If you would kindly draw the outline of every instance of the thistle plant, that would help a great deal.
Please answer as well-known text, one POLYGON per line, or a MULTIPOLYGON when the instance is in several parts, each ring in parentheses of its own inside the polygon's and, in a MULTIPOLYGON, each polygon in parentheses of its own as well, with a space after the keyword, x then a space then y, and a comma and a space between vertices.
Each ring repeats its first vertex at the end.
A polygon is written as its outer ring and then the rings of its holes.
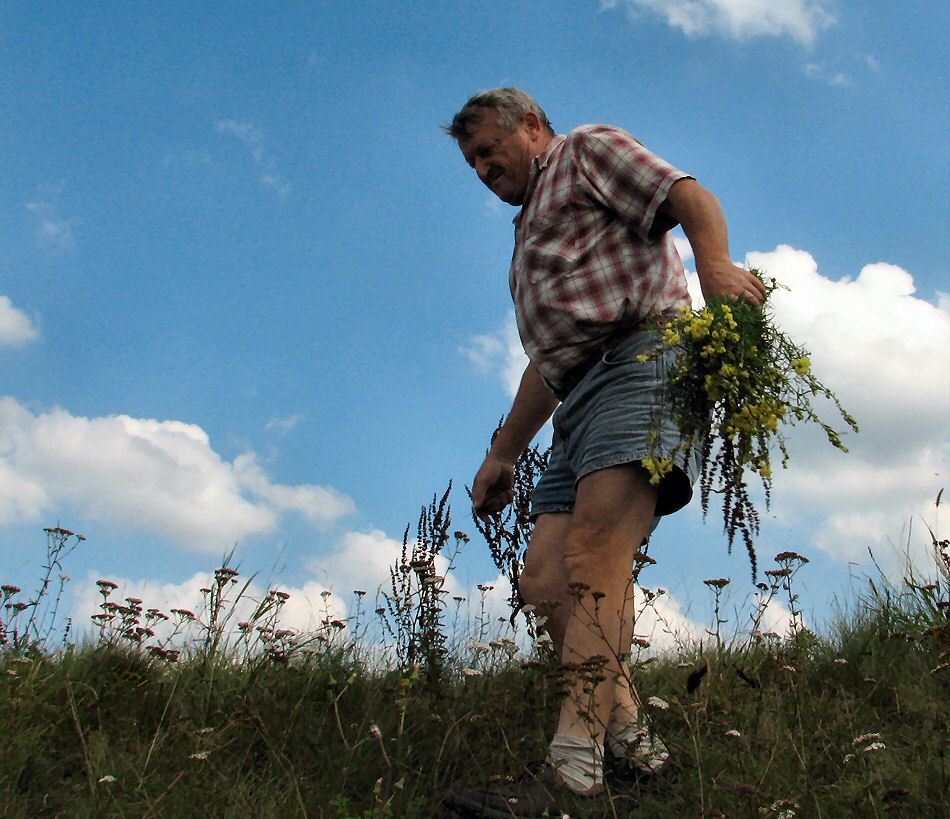
MULTIPOLYGON (((749 492, 755 475, 763 488, 766 509, 771 502, 774 448, 781 452, 781 467, 787 467, 789 456, 783 426, 807 421, 819 424, 831 445, 847 453, 841 434, 820 418, 813 402, 820 398, 830 400, 847 426, 857 433, 858 424, 836 397, 813 373, 810 354, 776 327, 767 301, 780 284, 757 269, 750 270, 766 285, 766 299, 761 309, 734 299, 711 298, 702 309, 685 308, 661 328, 659 348, 640 357, 644 361, 671 349, 678 355, 666 387, 666 397, 682 435, 681 447, 666 457, 655 451, 643 461, 655 485, 672 470, 675 461, 698 442, 703 455, 700 481, 702 512, 708 515, 711 494, 722 495, 724 530, 731 548, 737 534, 741 536, 749 555, 754 580, 758 570, 753 539, 759 532, 760 514, 749 492)), ((660 420, 657 416, 653 440, 658 441, 660 420)))

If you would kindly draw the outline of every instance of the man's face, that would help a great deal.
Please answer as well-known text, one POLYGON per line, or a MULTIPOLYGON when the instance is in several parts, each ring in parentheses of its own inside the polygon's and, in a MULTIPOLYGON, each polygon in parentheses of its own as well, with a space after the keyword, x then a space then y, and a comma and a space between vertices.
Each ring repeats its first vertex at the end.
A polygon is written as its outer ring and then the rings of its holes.
POLYGON ((512 205, 522 205, 526 193, 533 159, 541 152, 542 129, 536 116, 529 113, 513 133, 499 123, 496 114, 491 110, 485 110, 481 122, 471 128, 469 138, 460 140, 459 146, 467 162, 477 173, 482 182, 503 201, 512 205))

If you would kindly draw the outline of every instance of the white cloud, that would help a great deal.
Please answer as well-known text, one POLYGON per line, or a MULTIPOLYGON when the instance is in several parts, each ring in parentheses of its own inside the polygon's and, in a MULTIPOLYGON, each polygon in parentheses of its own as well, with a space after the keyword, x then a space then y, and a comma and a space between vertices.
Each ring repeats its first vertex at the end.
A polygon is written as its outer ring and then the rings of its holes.
POLYGON ((39 331, 31 319, 24 313, 15 307, 7 296, 0 295, 0 344, 18 348, 38 339, 40 335, 39 331))
POLYGON ((274 484, 257 462, 256 455, 252 453, 245 453, 234 459, 233 470, 240 486, 270 503, 274 509, 281 511, 296 511, 311 521, 327 523, 355 511, 355 506, 351 499, 331 488, 308 484, 292 486, 274 484))
POLYGON ((622 5, 633 18, 644 12, 660 15, 668 25, 678 29, 690 37, 714 34, 740 40, 764 36, 788 37, 805 45, 812 44, 820 32, 834 23, 835 19, 822 3, 811 0, 710 0, 601 0, 601 8, 612 9, 622 5))
MULTIPOLYGON (((789 471, 776 474, 776 508, 783 520, 816 519, 813 544, 839 558, 855 560, 865 556, 867 547, 878 547, 875 554, 892 566, 900 557, 891 549, 880 548, 899 539, 901 530, 914 517, 917 521, 911 552, 918 565, 929 562, 929 538, 919 518, 936 523, 946 533, 950 524, 945 505, 937 515, 933 501, 950 473, 950 314, 916 295, 911 273, 887 262, 866 265, 856 278, 829 279, 821 275, 811 254, 783 245, 770 253, 748 253, 747 262, 775 277, 790 290, 776 292, 772 299, 776 321, 787 334, 811 352, 816 373, 837 395, 862 426, 860 434, 845 437, 851 452, 845 456, 830 447, 820 432, 795 429, 790 437, 792 456, 789 471)), ((825 418, 839 429, 833 407, 826 407, 825 418)))
POLYGON ((240 539, 277 529, 283 513, 294 510, 313 522, 328 522, 353 510, 353 502, 331 488, 309 485, 286 486, 272 482, 250 453, 228 462, 213 449, 207 435, 200 427, 182 422, 139 419, 121 415, 93 418, 76 417, 61 408, 35 414, 12 398, 0 398, 0 521, 33 520, 69 505, 126 529, 154 531, 170 538, 176 545, 216 554, 240 539))
POLYGON ((481 372, 500 372, 507 394, 512 397, 516 394, 528 360, 520 340, 513 312, 510 312, 504 328, 491 334, 476 336, 471 339, 470 346, 461 350, 481 372))
POLYGON ((43 249, 54 252, 64 252, 74 249, 75 243, 71 223, 60 217, 55 207, 47 202, 35 201, 26 204, 26 208, 33 213, 36 219, 36 234, 38 242, 43 249))
POLYGON ((218 132, 230 135, 240 141, 248 151, 254 163, 260 171, 259 181, 262 185, 275 191, 282 196, 288 195, 293 189, 292 183, 278 173, 276 159, 266 150, 263 131, 251 123, 225 119, 216 122, 216 128, 218 132))
POLYGON ((854 83, 853 77, 843 72, 832 72, 826 69, 823 65, 816 63, 809 63, 804 66, 804 72, 807 77, 827 83, 832 86, 845 87, 851 87, 854 83))
POLYGON ((265 431, 270 432, 274 432, 282 436, 287 434, 297 427, 302 418, 298 413, 287 417, 281 418, 276 417, 267 422, 265 426, 265 431))
POLYGON ((693 251, 688 239, 683 235, 679 235, 678 233, 673 235, 673 241, 677 251, 682 261, 685 263, 693 259, 693 251))

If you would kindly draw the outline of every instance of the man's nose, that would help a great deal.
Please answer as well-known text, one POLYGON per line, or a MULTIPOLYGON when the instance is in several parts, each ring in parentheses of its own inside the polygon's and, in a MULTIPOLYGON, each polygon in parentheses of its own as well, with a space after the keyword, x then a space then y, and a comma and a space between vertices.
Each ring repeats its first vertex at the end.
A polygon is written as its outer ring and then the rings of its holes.
POLYGON ((488 174, 490 170, 490 166, 487 160, 478 158, 475 163, 475 169, 478 176, 483 183, 487 183, 488 174))

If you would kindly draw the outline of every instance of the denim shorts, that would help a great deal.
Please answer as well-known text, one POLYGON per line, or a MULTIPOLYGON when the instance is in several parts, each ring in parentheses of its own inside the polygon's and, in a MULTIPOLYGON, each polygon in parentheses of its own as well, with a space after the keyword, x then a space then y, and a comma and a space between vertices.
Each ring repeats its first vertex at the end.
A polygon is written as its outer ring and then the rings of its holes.
POLYGON ((665 400, 664 382, 676 359, 672 350, 643 362, 636 361, 638 356, 656 349, 659 345, 658 334, 652 330, 637 330, 601 357, 563 400, 553 416, 554 433, 549 464, 532 492, 531 519, 541 514, 573 511, 578 481, 593 471, 613 466, 636 463, 652 453, 651 432, 658 413, 661 420, 657 450, 661 457, 675 458, 673 470, 659 482, 655 526, 659 517, 677 511, 689 502, 700 468, 701 442, 696 441, 684 451, 679 449, 682 437, 665 400))

